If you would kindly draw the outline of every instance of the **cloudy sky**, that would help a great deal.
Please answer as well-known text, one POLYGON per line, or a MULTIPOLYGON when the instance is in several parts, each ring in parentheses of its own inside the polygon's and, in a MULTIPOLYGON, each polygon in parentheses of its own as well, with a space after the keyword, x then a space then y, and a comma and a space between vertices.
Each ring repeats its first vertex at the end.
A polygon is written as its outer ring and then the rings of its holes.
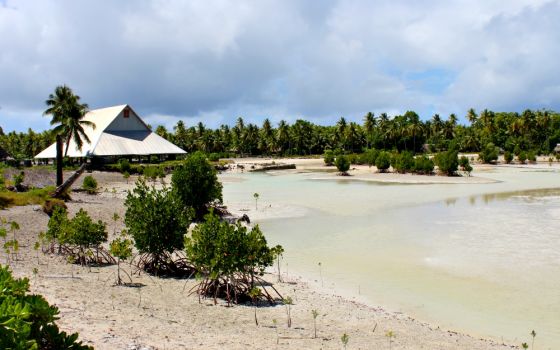
POLYGON ((128 103, 152 125, 163 124, 170 128, 181 118, 189 125, 201 121, 211 127, 233 122, 238 115, 258 124, 266 117, 276 122, 282 119, 292 121, 302 117, 321 124, 331 124, 341 116, 360 122, 367 111, 393 114, 415 109, 424 120, 437 112, 444 116, 454 112, 462 118, 468 108, 519 111, 528 108, 560 109, 560 1, 528 0, 427 0, 423 1, 323 0, 234 0, 177 1, 171 0, 107 1, 43 0, 0 0, 0 125, 5 130, 48 129, 48 118, 42 116, 44 101, 57 85, 68 84, 92 109, 128 103))

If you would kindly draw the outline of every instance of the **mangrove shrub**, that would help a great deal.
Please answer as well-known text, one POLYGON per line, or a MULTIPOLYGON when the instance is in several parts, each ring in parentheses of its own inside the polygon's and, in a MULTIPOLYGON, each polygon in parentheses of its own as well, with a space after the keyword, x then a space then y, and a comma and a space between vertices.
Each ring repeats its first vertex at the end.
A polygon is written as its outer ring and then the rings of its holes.
POLYGON ((280 246, 273 248, 268 247, 267 242, 258 225, 250 229, 238 223, 233 225, 223 221, 211 212, 204 217, 204 221, 196 226, 191 237, 185 238, 185 249, 188 257, 202 279, 196 289, 200 295, 215 298, 225 298, 230 304, 250 300, 249 294, 255 286, 261 287, 263 291, 261 295, 272 303, 273 297, 266 291, 264 282, 261 278, 264 272, 265 268, 272 265, 276 256, 281 250, 280 246))
POLYGON ((189 207, 193 208, 197 219, 201 219, 207 211, 207 207, 215 202, 222 203, 222 184, 218 181, 216 169, 211 165, 202 152, 195 152, 186 159, 182 165, 175 169, 172 175, 172 188, 177 195, 184 207, 189 207))
POLYGON ((178 250, 182 250, 184 246, 184 237, 190 224, 191 211, 183 205, 176 192, 166 187, 157 190, 154 186, 149 187, 142 178, 137 181, 134 189, 128 192, 125 202, 126 211, 124 221, 129 234, 133 237, 135 246, 142 256, 140 260, 140 267, 148 272, 156 274, 165 273, 176 273, 177 264, 172 261, 172 253, 178 250))

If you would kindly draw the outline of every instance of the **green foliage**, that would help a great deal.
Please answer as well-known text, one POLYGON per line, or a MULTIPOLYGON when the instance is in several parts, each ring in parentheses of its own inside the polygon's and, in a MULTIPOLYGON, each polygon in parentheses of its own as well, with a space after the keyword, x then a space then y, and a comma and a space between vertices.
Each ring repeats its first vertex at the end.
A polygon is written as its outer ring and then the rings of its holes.
POLYGON ((143 173, 144 177, 148 178, 154 181, 159 177, 164 176, 164 172, 162 168, 159 166, 149 166, 145 168, 144 167, 143 173))
POLYGON ((217 177, 217 173, 215 169, 207 160, 205 156, 202 152, 196 152, 188 157, 184 162, 182 166, 178 167, 172 174, 172 185, 173 191, 177 193, 181 202, 185 208, 189 207, 194 209, 195 213, 197 219, 201 219, 207 211, 207 207, 216 202, 222 203, 222 186, 217 177))
POLYGON ((220 154, 218 153, 210 153, 208 156, 208 160, 211 162, 216 162, 220 160, 220 154))
POLYGON ((54 206, 52 213, 47 225, 47 231, 45 232, 45 236, 47 240, 52 242, 61 240, 63 243, 65 239, 65 227, 67 226, 68 222, 67 212, 65 208, 58 206, 54 206))
POLYGON ((459 165, 461 169, 462 170, 466 172, 470 175, 473 169, 471 165, 470 164, 469 159, 465 156, 461 156, 459 160, 459 165))
POLYGON ((326 149, 328 150, 325 150, 323 158, 325 165, 330 166, 332 166, 334 163, 335 157, 334 152, 330 149, 326 149))
POLYGON ((62 236, 64 241, 60 242, 78 246, 84 248, 96 247, 107 241, 108 234, 106 228, 106 224, 100 220, 94 222, 85 210, 81 208, 72 219, 68 220, 64 226, 64 220, 62 228, 64 232, 62 236))
POLYGON ((419 174, 423 174, 427 175, 432 173, 434 169, 434 165, 433 161, 426 156, 417 156, 414 160, 414 172, 419 174))
POLYGON ((528 151, 527 154, 527 160, 531 163, 535 163, 536 161, 536 156, 534 151, 528 151))
POLYGON ((67 209, 67 207, 64 201, 59 199, 47 199, 42 206, 42 209, 47 215, 52 216, 53 213, 56 207, 61 208, 65 210, 67 209))
POLYGON ((405 151, 403 152, 395 155, 395 164, 394 169, 399 173, 405 173, 413 171, 415 163, 413 155, 409 152, 405 151))
POLYGON ((451 176, 455 175, 455 174, 458 169, 458 155, 457 151, 447 151, 445 152, 441 152, 437 154, 434 158, 434 163, 437 165, 440 172, 447 175, 447 176, 451 176))
MULTIPOLYGON (((187 255, 195 268, 204 279, 199 286, 199 291, 201 295, 225 297, 229 303, 243 301, 239 298, 247 297, 254 286, 255 279, 263 286, 258 277, 263 275, 265 268, 272 265, 276 256, 280 253, 281 249, 268 247, 266 240, 258 225, 249 230, 244 226, 240 224, 233 225, 223 221, 211 212, 204 217, 204 222, 198 224, 192 232, 192 237, 185 237, 185 248, 187 255)), ((268 297, 268 292, 262 295, 268 297)))
POLYGON ((119 169, 122 174, 127 173, 131 171, 131 166, 129 160, 125 158, 121 158, 118 163, 119 169))
POLYGON ((97 182, 93 176, 89 175, 85 177, 84 177, 83 181, 82 188, 88 192, 86 193, 92 194, 96 193, 98 185, 97 182))
POLYGON ((59 312, 57 308, 50 305, 41 295, 29 295, 29 282, 28 278, 20 279, 14 279, 8 268, 0 266, 0 349, 40 349, 81 350, 94 349, 79 342, 77 333, 69 335, 60 331, 55 322, 58 317, 59 312))
POLYGON ((375 149, 367 149, 362 155, 362 164, 366 164, 370 167, 375 165, 377 157, 378 157, 379 151, 375 149))
POLYGON ((25 177, 25 173, 22 171, 18 173, 13 175, 13 182, 15 187, 18 188, 22 185, 23 182, 25 177))
POLYGON ((481 153, 479 153, 479 158, 485 163, 491 163, 495 162, 498 158, 499 152, 499 148, 494 145, 493 143, 488 143, 481 153))
POLYGON ((510 164, 512 162, 513 158, 513 156, 511 152, 507 151, 504 154, 504 160, 506 164, 510 164))
POLYGON ((336 157, 335 161, 335 165, 340 172, 344 174, 346 174, 350 167, 350 162, 347 157, 343 155, 340 155, 336 157))
POLYGON ((521 164, 525 164, 525 163, 527 159, 527 155, 525 151, 521 151, 518 156, 518 159, 521 164))
POLYGON ((375 165, 380 172, 385 172, 390 166, 390 154, 384 151, 379 153, 375 162, 375 165))
POLYGON ((126 171, 122 173, 123 175, 123 177, 126 181, 128 185, 128 180, 130 177, 130 173, 126 171))
POLYGON ((143 179, 139 179, 136 183, 136 187, 128 193, 125 203, 126 210, 124 222, 129 232, 134 239, 135 245, 139 252, 153 255, 157 261, 165 256, 183 248, 184 238, 190 223, 190 213, 180 200, 175 192, 165 187, 159 190, 154 187, 149 187, 143 179))

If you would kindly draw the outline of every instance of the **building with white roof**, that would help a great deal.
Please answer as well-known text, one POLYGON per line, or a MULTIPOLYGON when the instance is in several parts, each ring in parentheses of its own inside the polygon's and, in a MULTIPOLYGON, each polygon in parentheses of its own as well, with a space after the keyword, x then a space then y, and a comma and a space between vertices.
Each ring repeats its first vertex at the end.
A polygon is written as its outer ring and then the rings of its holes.
MULTIPOLYGON (((89 111, 83 119, 95 123, 95 128, 84 126, 84 130, 90 141, 83 140, 83 147, 79 149, 72 139, 69 144, 67 156, 79 158, 104 157, 166 155, 172 155, 185 154, 185 151, 151 131, 129 105, 121 105, 89 111)), ((40 159, 56 159, 56 143, 54 143, 34 157, 40 159)), ((66 151, 66 143, 63 144, 63 155, 66 151)))

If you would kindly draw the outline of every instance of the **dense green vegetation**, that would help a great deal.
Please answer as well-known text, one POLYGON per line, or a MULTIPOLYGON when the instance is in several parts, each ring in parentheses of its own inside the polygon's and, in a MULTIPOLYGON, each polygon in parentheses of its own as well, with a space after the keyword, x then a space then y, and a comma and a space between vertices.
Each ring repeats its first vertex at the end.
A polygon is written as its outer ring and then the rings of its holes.
POLYGON ((49 220, 45 237, 50 244, 50 251, 57 252, 67 257, 70 261, 84 265, 106 263, 114 263, 114 259, 107 253, 101 245, 107 241, 108 235, 105 223, 100 220, 94 222, 89 215, 83 208, 79 210, 73 218, 68 218, 67 211, 63 208, 58 206, 53 209, 53 213, 49 220))
POLYGON ((59 330, 55 322, 58 318, 58 309, 50 304, 40 295, 29 294, 29 282, 28 278, 14 279, 9 269, 0 265, 0 349, 38 349, 83 350, 94 349, 79 342, 77 333, 69 335, 59 330))
MULTIPOLYGON (((331 126, 317 125, 301 119, 292 124, 282 121, 275 127, 267 118, 260 127, 252 123, 246 124, 243 118, 239 118, 234 126, 223 125, 214 130, 208 128, 202 123, 188 127, 180 120, 171 131, 162 126, 158 126, 155 132, 188 152, 202 151, 211 155, 211 160, 232 155, 280 155, 284 156, 297 155, 323 154, 325 149, 339 149, 346 153, 356 153, 368 148, 384 150, 410 151, 414 153, 425 151, 433 152, 447 150, 451 142, 455 141, 460 152, 481 152, 490 142, 499 148, 517 155, 522 151, 532 151, 538 154, 549 154, 560 140, 560 114, 552 111, 540 110, 527 110, 520 114, 515 112, 494 112, 485 109, 478 114, 472 109, 465 114, 469 125, 459 125, 457 116, 452 114, 445 120, 436 114, 424 122, 413 110, 390 118, 385 112, 377 116, 371 113, 366 114, 362 123, 347 122, 345 118, 340 118, 336 124, 331 126)), ((8 154, 17 159, 30 159, 55 141, 55 133, 47 131, 39 133, 30 130, 26 133, 16 133, 0 134, 0 147, 6 150, 8 154)))
POLYGON ((247 124, 239 117, 234 127, 223 125, 215 130, 206 128, 202 123, 187 128, 180 120, 171 132, 162 126, 156 127, 156 133, 189 152, 200 150, 207 153, 234 152, 240 155, 298 155, 323 154, 325 149, 340 149, 346 153, 361 152, 365 148, 418 152, 424 151, 423 146, 428 145, 429 151, 434 152, 448 149, 452 140, 456 143, 460 152, 480 152, 489 142, 504 150, 512 152, 517 147, 522 150, 533 150, 537 153, 548 154, 560 140, 560 114, 551 111, 539 110, 527 110, 520 114, 513 112, 496 112, 484 110, 478 114, 472 109, 465 115, 470 125, 460 125, 456 115, 452 114, 445 121, 437 114, 423 122, 413 110, 390 118, 385 112, 376 117, 371 112, 365 116, 362 124, 347 121, 343 117, 333 126, 316 125, 301 119, 290 125, 282 120, 275 129, 267 118, 260 127, 252 123, 247 124))
POLYGON ((272 265, 276 256, 281 248, 269 248, 263 234, 258 225, 250 229, 240 224, 233 225, 223 221, 211 212, 205 216, 204 221, 196 226, 191 235, 185 239, 185 247, 187 255, 201 277, 201 281, 197 286, 197 290, 200 295, 209 296, 214 298, 221 297, 226 299, 230 303, 237 303, 251 296, 252 300, 262 297, 273 303, 273 298, 266 290, 264 281, 260 277, 264 272, 265 268, 272 265), (262 293, 254 290, 257 285, 261 288, 262 293))
POLYGON ((149 272, 157 275, 168 274, 177 274, 178 270, 177 263, 173 257, 173 252, 184 249, 184 237, 190 224, 191 216, 191 210, 184 206, 176 192, 166 187, 160 190, 148 186, 143 178, 139 178, 133 191, 128 193, 125 203, 126 211, 124 220, 127 228, 134 240, 135 247, 141 255, 139 267, 149 272))
POLYGON ((172 175, 172 187, 185 207, 193 208, 197 219, 201 219, 207 211, 207 207, 209 204, 222 202, 222 184, 218 181, 216 169, 211 165, 202 152, 196 152, 186 158, 182 165, 176 168, 172 175))

